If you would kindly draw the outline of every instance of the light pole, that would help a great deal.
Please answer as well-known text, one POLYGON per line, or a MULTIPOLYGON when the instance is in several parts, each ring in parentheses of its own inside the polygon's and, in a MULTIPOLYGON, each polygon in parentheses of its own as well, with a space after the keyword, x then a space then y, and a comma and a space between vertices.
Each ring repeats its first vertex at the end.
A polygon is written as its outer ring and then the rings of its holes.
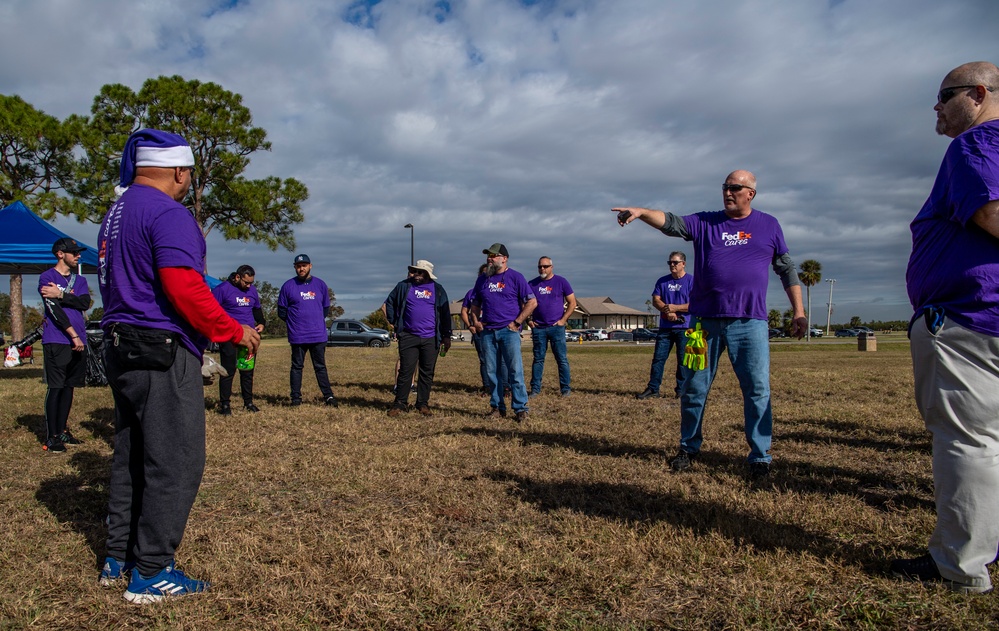
POLYGON ((411 266, 415 264, 414 249, 414 235, 415 231, 413 223, 408 223, 403 227, 410 229, 411 233, 411 266))
POLYGON ((828 337, 830 334, 831 316, 832 307, 833 305, 832 301, 833 289, 836 279, 825 279, 825 283, 826 282, 830 284, 827 318, 826 336, 828 337))

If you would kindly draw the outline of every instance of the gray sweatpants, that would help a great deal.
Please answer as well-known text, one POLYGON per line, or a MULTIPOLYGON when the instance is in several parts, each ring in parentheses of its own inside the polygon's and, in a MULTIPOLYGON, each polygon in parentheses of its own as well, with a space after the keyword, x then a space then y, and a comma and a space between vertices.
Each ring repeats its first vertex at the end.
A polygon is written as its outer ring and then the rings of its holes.
POLYGON ((203 386, 200 360, 181 346, 171 368, 165 371, 145 370, 123 371, 109 345, 106 354, 107 371, 115 403, 115 442, 111 469, 107 555, 121 561, 135 561, 141 574, 148 577, 154 575, 173 561, 175 551, 181 541, 203 474, 205 462, 205 416, 203 386))
POLYGON ((937 514, 937 523, 929 543, 929 550, 943 578, 984 588, 992 585, 986 564, 995 559, 999 545, 999 338, 977 333, 957 325, 948 319, 936 334, 930 333, 922 319, 913 324, 911 343, 917 405, 932 436, 933 468, 937 514))

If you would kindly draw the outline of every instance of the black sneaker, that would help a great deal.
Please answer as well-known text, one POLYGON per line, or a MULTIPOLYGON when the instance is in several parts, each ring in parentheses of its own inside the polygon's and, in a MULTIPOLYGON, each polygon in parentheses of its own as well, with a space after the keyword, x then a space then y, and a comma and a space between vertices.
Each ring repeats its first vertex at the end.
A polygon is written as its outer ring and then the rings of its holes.
POLYGON ((337 399, 333 395, 325 399, 325 405, 329 407, 338 408, 339 406, 337 399))
POLYGON ((941 575, 932 556, 928 554, 912 559, 898 559, 891 561, 890 570, 893 576, 906 580, 922 582, 939 582, 952 591, 971 594, 986 593, 993 589, 989 586, 975 586, 946 579, 941 575))
POLYGON ((44 451, 56 453, 61 452, 65 452, 66 448, 64 444, 58 436, 47 438, 43 446, 44 451))
POLYGON ((641 393, 635 396, 637 400, 643 400, 654 397, 658 397, 659 393, 650 389, 651 388, 647 388, 641 393))
POLYGON ((694 460, 698 457, 698 453, 689 453, 681 450, 670 462, 670 466, 674 471, 679 472, 683 471, 689 468, 694 460))
POLYGON ((82 441, 74 437, 67 427, 58 437, 64 444, 69 445, 78 445, 82 444, 82 441))
POLYGON ((749 478, 755 480, 761 480, 769 478, 771 471, 770 464, 766 462, 753 462, 749 464, 749 478))
POLYGON ((217 410, 218 414, 225 416, 230 416, 232 413, 230 403, 226 402, 220 402, 217 410))
POLYGON ((245 403, 244 405, 244 409, 249 412, 254 413, 256 413, 260 411, 260 410, 254 403, 250 402, 251 403, 245 403))
POLYGON ((297 407, 302 405, 302 401, 299 399, 292 399, 290 403, 291 407, 297 407))

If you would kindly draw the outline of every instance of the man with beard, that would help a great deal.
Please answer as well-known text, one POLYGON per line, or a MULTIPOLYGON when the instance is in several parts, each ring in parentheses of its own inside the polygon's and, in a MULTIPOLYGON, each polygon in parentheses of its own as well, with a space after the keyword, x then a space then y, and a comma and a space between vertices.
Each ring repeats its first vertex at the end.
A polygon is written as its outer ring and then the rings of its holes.
MULTIPOLYGON (((242 265, 224 282, 215 287, 212 292, 223 309, 238 322, 254 328, 258 333, 262 333, 265 323, 258 293, 254 285, 255 271, 251 265, 242 265)), ((239 349, 232 342, 224 342, 219 346, 220 363, 228 374, 219 380, 219 397, 218 412, 222 415, 232 415, 230 403, 233 379, 237 368, 237 357, 239 349)), ((253 386, 254 368, 239 370, 241 394, 245 410, 252 413, 259 412, 259 408, 253 403, 253 386)))
POLYGON ((408 408, 408 400, 414 371, 419 363, 419 372, 416 405, 417 412, 425 416, 433 415, 429 407, 429 398, 435 372, 438 349, 442 347, 445 353, 451 346, 451 322, 448 297, 443 287, 436 282, 432 262, 419 260, 409 268, 410 276, 396 286, 385 301, 386 317, 397 333, 400 362, 399 373, 397 377, 395 401, 389 411, 389 416, 397 416, 408 408))
POLYGON ((929 197, 911 224, 913 246, 907 269, 907 288, 915 313, 909 326, 916 401, 932 439, 932 459, 937 521, 925 555, 912 559, 893 561, 890 569, 896 576, 912 580, 941 582, 954 592, 983 593, 992 589, 988 564, 995 560, 999 537, 999 424, 995 411, 999 410, 999 68, 990 62, 972 62, 953 69, 942 81, 935 106, 937 134, 952 137, 929 197))
POLYGON ((301 390, 305 356, 309 353, 320 391, 327 406, 338 407, 338 403, 331 388, 326 367, 325 352, 329 335, 325 320, 329 316, 331 305, 328 286, 323 280, 311 275, 312 264, 308 254, 298 254, 293 261, 296 276, 284 283, 279 294, 277 307, 278 317, 286 322, 288 339, 291 346, 290 393, 292 406, 299 406, 302 402, 301 390))
POLYGON ((565 278, 554 274, 552 259, 544 255, 538 262, 539 275, 528 282, 537 301, 537 307, 529 318, 532 331, 533 359, 531 385, 529 396, 540 395, 546 352, 550 345, 557 367, 561 396, 569 396, 571 389, 571 377, 566 345, 565 330, 566 323, 576 308, 576 299, 571 286, 565 278))
POLYGON ((487 257, 487 273, 480 276, 473 291, 471 312, 473 321, 481 332, 491 408, 490 417, 499 418, 506 415, 504 394, 498 370, 501 362, 507 366, 509 384, 511 388, 511 404, 517 422, 525 421, 528 415, 527 392, 524 382, 520 332, 527 319, 535 309, 537 302, 525 277, 507 266, 509 257, 507 248, 502 243, 495 243, 483 252, 487 257))
POLYGON ((685 272, 686 258, 684 252, 674 251, 667 257, 670 273, 658 279, 652 295, 653 306, 661 313, 650 372, 650 378, 645 390, 635 397, 642 400, 658 396, 662 381, 666 362, 672 347, 676 347, 676 362, 674 395, 679 399, 682 382, 682 368, 686 341, 685 334, 687 326, 685 317, 689 307, 690 290, 693 284, 693 275, 685 272))

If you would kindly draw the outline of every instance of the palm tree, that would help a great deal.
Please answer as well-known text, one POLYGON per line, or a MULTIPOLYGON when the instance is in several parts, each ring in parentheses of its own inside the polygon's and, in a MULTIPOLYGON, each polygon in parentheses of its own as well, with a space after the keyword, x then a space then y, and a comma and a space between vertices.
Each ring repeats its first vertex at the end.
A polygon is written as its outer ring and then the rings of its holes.
POLYGON ((780 311, 776 309, 771 309, 768 313, 768 324, 769 328, 778 329, 782 327, 783 320, 782 319, 782 315, 780 311))
POLYGON ((811 316, 810 288, 821 281, 821 265, 818 261, 809 259, 802 262, 800 266, 799 279, 806 287, 807 301, 807 320, 806 339, 810 341, 811 316))

